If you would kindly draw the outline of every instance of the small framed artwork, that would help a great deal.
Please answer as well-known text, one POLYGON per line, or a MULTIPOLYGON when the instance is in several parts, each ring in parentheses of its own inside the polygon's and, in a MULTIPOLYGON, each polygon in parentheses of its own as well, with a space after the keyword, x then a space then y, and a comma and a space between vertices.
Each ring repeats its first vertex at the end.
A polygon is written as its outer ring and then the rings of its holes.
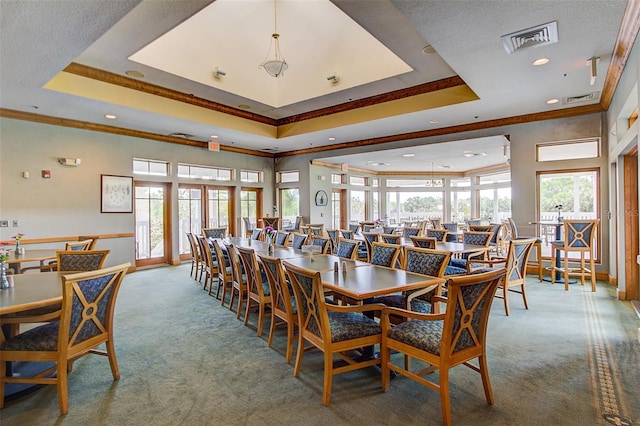
POLYGON ((101 213, 133 213, 133 177, 108 175, 101 175, 101 213))

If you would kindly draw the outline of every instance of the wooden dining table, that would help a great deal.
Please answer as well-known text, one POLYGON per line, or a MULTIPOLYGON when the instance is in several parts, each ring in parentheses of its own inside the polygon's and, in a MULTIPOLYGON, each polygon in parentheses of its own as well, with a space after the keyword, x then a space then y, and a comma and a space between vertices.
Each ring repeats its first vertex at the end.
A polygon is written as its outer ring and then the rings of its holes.
MULTIPOLYGON (((54 305, 62 302, 62 277, 66 272, 38 272, 13 275, 14 287, 0 290, 0 315, 12 314, 33 309, 54 305)), ((6 374, 10 376, 16 374, 32 375, 40 369, 44 370, 50 367, 53 363, 30 363, 20 362, 18 363, 8 363, 6 374)), ((5 401, 19 397, 38 388, 37 385, 22 383, 5 383, 5 401)), ((10 325, 2 326, 2 333, 8 334, 10 325)))
POLYGON ((250 248, 254 250, 256 254, 263 254, 281 259, 285 259, 308 256, 310 254, 297 249, 280 245, 273 245, 273 251, 270 253, 268 249, 268 245, 266 242, 257 240, 251 240, 250 238, 236 237, 228 237, 223 239, 219 240, 222 249, 226 250, 226 244, 232 244, 236 247, 250 248))
POLYGON ((49 260, 55 260, 57 251, 62 249, 26 249, 23 254, 16 254, 14 250, 9 250, 7 253, 9 257, 6 262, 11 265, 17 265, 16 272, 18 274, 22 272, 22 264, 30 262, 39 262, 40 266, 44 266, 44 263, 49 260))

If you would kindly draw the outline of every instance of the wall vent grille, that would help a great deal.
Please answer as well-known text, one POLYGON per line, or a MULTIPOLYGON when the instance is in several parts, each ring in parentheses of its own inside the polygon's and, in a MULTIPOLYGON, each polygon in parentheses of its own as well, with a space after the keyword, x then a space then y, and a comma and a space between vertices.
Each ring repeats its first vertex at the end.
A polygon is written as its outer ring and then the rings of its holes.
POLYGON ((501 37, 502 42, 505 49, 508 54, 512 53, 516 51, 532 47, 538 47, 559 42, 558 41, 557 21, 551 22, 527 29, 508 34, 501 37))
POLYGON ((592 92, 587 94, 576 96, 571 97, 567 97, 564 102, 564 104, 570 104, 590 101, 597 100, 599 96, 599 92, 592 92))

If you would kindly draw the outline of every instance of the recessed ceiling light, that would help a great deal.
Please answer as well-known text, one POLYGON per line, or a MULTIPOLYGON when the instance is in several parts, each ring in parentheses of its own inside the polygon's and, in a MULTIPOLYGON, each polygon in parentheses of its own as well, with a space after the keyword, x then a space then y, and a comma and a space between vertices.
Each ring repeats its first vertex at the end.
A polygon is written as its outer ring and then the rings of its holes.
POLYGON ((547 58, 540 58, 538 59, 537 59, 531 64, 535 66, 540 66, 548 63, 549 61, 549 59, 547 58))
POLYGON ((463 156, 467 157, 468 158, 479 156, 485 156, 488 154, 485 152, 480 152, 464 151, 463 156))
POLYGON ((237 106, 239 107, 237 108, 244 109, 251 109, 251 106, 246 104, 241 104, 237 106))
POLYGON ((413 153, 406 153, 401 155, 403 156, 401 157, 415 157, 415 154, 413 153))
POLYGON ((214 139, 217 139, 218 137, 218 135, 211 135, 210 137, 214 139))
POLYGON ((107 114, 106 113, 105 118, 112 120, 118 119, 117 118, 117 116, 113 114, 107 114))
POLYGON ((550 99, 545 103, 550 104, 555 104, 559 102, 559 99, 555 98, 551 99, 550 99))
POLYGON ((422 53, 426 55, 427 54, 432 54, 436 53, 436 52, 432 45, 428 44, 422 49, 422 53))
POLYGON ((452 167, 449 165, 439 165, 438 168, 445 169, 449 169, 452 167))
POLYGON ((334 137, 329 137, 328 140, 330 141, 334 141, 337 139, 334 137))
POLYGON ((435 124, 439 122, 439 120, 433 119, 431 121, 430 119, 430 124, 435 124))
POLYGON ((144 78, 145 76, 145 74, 139 71, 134 70, 130 70, 125 72, 126 75, 131 77, 138 78, 144 78))

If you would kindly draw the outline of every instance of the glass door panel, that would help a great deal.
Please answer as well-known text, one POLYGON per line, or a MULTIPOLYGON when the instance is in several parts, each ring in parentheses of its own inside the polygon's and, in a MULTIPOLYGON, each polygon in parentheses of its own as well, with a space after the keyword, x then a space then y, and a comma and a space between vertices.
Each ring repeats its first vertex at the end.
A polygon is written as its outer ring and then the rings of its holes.
POLYGON ((179 254, 190 254, 190 246, 186 233, 201 234, 203 205, 202 202, 202 187, 181 186, 178 190, 178 204, 179 214, 178 212, 180 234, 179 241, 179 254))
POLYGON ((167 263, 170 244, 170 234, 166 230, 168 205, 168 192, 165 184, 135 182, 135 197, 136 257, 136 264, 141 266, 153 264, 167 263))

